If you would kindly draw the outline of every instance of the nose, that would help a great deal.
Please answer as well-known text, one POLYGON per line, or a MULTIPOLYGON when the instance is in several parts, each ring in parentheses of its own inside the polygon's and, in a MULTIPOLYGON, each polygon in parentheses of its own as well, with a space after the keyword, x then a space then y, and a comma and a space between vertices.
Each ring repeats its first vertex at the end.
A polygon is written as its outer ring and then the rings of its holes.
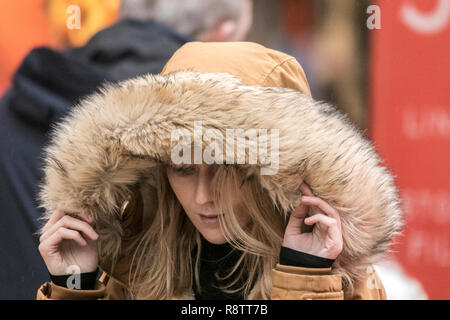
POLYGON ((209 203, 212 202, 212 196, 210 190, 210 183, 211 177, 209 177, 207 173, 203 172, 203 170, 200 170, 199 177, 197 181, 196 189, 195 194, 195 199, 196 203, 200 205, 204 205, 209 203))

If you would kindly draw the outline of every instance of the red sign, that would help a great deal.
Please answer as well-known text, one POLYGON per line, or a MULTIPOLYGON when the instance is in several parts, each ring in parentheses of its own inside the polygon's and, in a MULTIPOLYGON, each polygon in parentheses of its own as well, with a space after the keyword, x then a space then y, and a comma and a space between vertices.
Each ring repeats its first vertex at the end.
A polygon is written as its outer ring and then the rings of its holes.
POLYGON ((420 282, 430 299, 450 299, 450 0, 382 0, 371 3, 380 7, 381 20, 381 28, 370 31, 372 37, 371 50, 371 75, 370 84, 371 106, 370 115, 371 119, 370 134, 379 152, 394 175, 402 197, 406 223, 403 236, 398 238, 399 243, 393 248, 396 252, 396 257, 407 274, 420 282))

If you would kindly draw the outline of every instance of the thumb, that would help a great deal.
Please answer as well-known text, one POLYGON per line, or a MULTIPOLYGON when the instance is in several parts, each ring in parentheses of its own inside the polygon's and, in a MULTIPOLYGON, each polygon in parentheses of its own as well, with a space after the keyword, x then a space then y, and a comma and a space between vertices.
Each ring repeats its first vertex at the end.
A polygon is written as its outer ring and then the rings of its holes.
POLYGON ((286 230, 291 229, 289 230, 293 230, 295 229, 300 231, 304 218, 305 219, 308 212, 308 205, 303 204, 302 200, 300 198, 300 204, 293 210, 291 214, 287 225, 286 230))

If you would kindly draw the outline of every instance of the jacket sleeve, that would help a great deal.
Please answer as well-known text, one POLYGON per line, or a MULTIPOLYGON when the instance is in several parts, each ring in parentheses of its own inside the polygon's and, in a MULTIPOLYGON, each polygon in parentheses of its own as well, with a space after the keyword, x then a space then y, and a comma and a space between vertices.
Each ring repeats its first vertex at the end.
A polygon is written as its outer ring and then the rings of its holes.
POLYGON ((118 283, 111 278, 104 272, 98 281, 96 281, 95 290, 82 290, 70 289, 59 286, 51 282, 46 282, 38 289, 36 299, 39 300, 105 300, 126 299, 126 290, 118 283))
POLYGON ((351 300, 355 299, 374 300, 383 300, 387 298, 382 283, 373 267, 368 268, 368 272, 366 276, 355 284, 355 289, 353 295, 349 296, 345 296, 342 286, 342 279, 340 274, 331 274, 331 268, 304 268, 277 264, 276 268, 272 269, 272 284, 271 299, 276 300, 341 300, 346 299, 351 300))
POLYGON ((313 299, 336 300, 343 299, 344 295, 342 289, 341 276, 331 274, 331 268, 307 268, 290 266, 277 264, 275 269, 272 270, 272 283, 271 300, 304 300, 313 299))

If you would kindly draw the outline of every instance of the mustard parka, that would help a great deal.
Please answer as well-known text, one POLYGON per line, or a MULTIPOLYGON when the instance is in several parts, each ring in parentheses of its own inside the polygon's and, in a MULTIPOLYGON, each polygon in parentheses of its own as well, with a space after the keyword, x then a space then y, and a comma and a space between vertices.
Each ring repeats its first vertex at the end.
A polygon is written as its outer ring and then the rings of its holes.
MULTIPOLYGON (((100 92, 81 101, 56 129, 45 155, 45 179, 42 185, 40 197, 47 219, 56 208, 84 208, 94 216, 99 237, 99 263, 103 273, 94 290, 72 290, 47 282, 38 289, 37 299, 128 299, 128 276, 132 253, 129 248, 135 235, 152 223, 145 217, 157 207, 152 171, 158 164, 170 162, 171 132, 179 127, 193 131, 194 120, 201 120, 203 129, 219 129, 225 137, 225 128, 262 128, 279 130, 279 159, 277 173, 268 175, 257 175, 259 183, 285 214, 298 205, 300 196, 298 189, 299 181, 305 181, 317 195, 340 211, 344 244, 343 250, 330 268, 304 268, 275 264, 272 273, 271 299, 386 299, 386 292, 372 265, 388 254, 390 242, 403 225, 400 201, 393 177, 362 132, 351 123, 346 116, 331 105, 313 100, 302 66, 292 56, 249 42, 208 43, 192 42, 184 45, 173 55, 159 75, 147 75, 104 87, 100 92), (117 261, 113 270, 111 261, 117 261)), ((194 299, 193 290, 173 299, 194 299)), ((253 289, 248 299, 261 299, 260 293, 253 289)), ((247 165, 250 169, 262 168, 263 163, 247 165)))

